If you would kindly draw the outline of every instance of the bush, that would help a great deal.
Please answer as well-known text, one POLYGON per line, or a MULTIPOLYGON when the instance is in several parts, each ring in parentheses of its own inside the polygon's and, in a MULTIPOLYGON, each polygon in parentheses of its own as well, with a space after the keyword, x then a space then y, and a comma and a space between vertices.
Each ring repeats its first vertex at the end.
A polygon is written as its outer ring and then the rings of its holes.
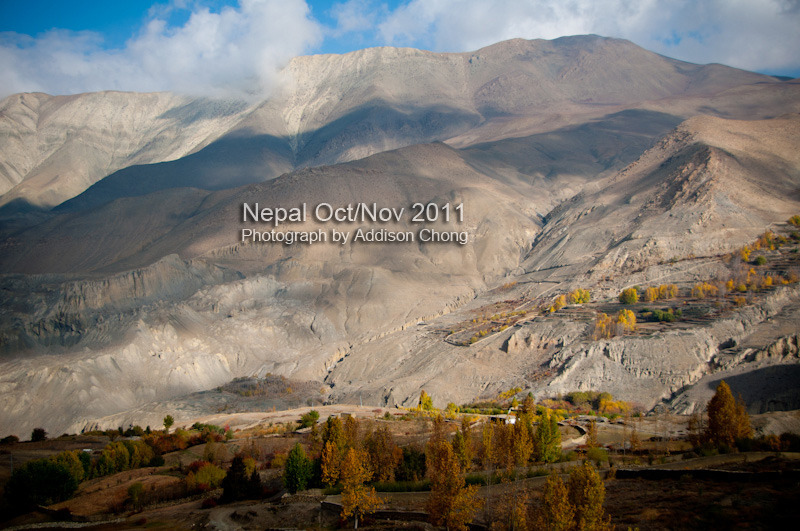
POLYGON ((761 255, 756 258, 755 263, 756 265, 761 266, 765 265, 767 262, 767 260, 765 256, 761 255))
POLYGON ((43 441, 47 439, 47 432, 42 428, 35 428, 32 432, 30 441, 35 442, 43 441))
POLYGON ((14 444, 19 442, 19 438, 15 435, 10 435, 0 439, 0 445, 7 445, 14 444))

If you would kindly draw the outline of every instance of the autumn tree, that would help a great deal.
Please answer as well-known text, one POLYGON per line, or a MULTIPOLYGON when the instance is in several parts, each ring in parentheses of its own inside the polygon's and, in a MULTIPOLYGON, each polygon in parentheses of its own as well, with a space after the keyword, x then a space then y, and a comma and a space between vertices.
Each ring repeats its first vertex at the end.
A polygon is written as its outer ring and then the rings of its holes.
POLYGON ((588 448, 595 448, 599 446, 597 438, 597 428, 596 423, 593 419, 589 424, 587 431, 587 436, 586 440, 588 448))
POLYGON ((603 339, 609 339, 614 336, 615 330, 611 317, 601 311, 596 317, 594 329, 592 336, 592 338, 596 340, 603 339))
POLYGON ((511 434, 513 438, 512 445, 513 458, 514 464, 518 467, 526 465, 534 451, 534 442, 528 429, 524 422, 517 422, 511 426, 511 434))
POLYGON ((621 329, 622 333, 627 331, 631 332, 635 331, 636 327, 636 318, 634 313, 630 310, 626 309, 623 309, 618 312, 616 323, 617 321, 617 326, 621 329))
POLYGON ((434 525, 445 526, 449 529, 466 529, 466 525, 471 522, 475 515, 482 505, 482 500, 477 498, 477 486, 466 486, 458 460, 454 454, 451 445, 444 441, 429 442, 429 462, 428 467, 431 483, 431 491, 427 504, 427 509, 434 525))
POLYGON ((753 433, 749 418, 743 401, 740 396, 739 402, 735 400, 727 383, 723 379, 717 387, 714 395, 707 405, 708 422, 705 433, 705 440, 716 446, 724 445, 732 447, 738 439, 751 438, 753 433))
POLYGON ((353 448, 349 448, 342 461, 341 469, 342 497, 342 518, 354 517, 354 529, 357 529, 359 520, 363 515, 370 514, 380 505, 381 501, 377 496, 374 488, 365 486, 365 482, 369 481, 372 476, 372 472, 367 465, 367 456, 364 451, 353 448))
POLYGON ((569 294, 570 304, 578 304, 587 303, 591 301, 591 295, 588 289, 578 288, 569 294))
POLYGON ((359 446, 359 424, 354 416, 351 415, 346 417, 343 428, 345 443, 347 446, 355 448, 359 446))
POLYGON ((373 472, 373 479, 377 481, 390 481, 394 479, 395 470, 403 456, 402 450, 397 446, 391 433, 387 426, 381 426, 364 437, 364 448, 367 453, 369 459, 370 467, 373 472))
POLYGON ((644 300, 647 302, 651 302, 655 301, 659 299, 659 292, 657 288, 653 287, 649 287, 645 289, 644 300))
POLYGON ((346 440, 341 420, 336 417, 330 416, 323 426, 322 435, 322 453, 321 457, 322 481, 331 486, 337 483, 339 477, 339 473, 343 452, 346 446, 346 440))
POLYGON ((575 508, 569 500, 569 493, 562 479, 554 470, 548 478, 545 484, 542 495, 543 504, 537 516, 537 528, 553 531, 568 531, 572 529, 575 512, 575 508))
POLYGON ((582 466, 576 467, 570 472, 568 487, 569 500, 575 510, 574 518, 577 529, 582 530, 600 530, 611 529, 609 519, 605 517, 603 506, 605 494, 605 487, 594 466, 586 460, 582 466))
POLYGON ((418 407, 421 411, 431 411, 434 409, 432 399, 425 390, 421 390, 418 407))

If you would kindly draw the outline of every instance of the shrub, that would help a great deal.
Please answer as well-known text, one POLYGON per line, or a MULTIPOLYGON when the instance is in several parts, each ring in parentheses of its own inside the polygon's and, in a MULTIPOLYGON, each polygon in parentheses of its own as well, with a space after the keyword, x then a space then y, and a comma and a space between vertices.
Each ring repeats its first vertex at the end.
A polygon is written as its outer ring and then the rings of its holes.
POLYGON ((767 260, 765 256, 761 255, 756 258, 755 263, 756 265, 761 266, 765 265, 767 262, 767 260))
POLYGON ((0 445, 7 445, 14 444, 19 442, 19 438, 15 435, 10 435, 0 439, 0 445))
POLYGON ((790 218, 789 218, 788 222, 792 225, 796 226, 800 226, 800 215, 795 215, 790 218))

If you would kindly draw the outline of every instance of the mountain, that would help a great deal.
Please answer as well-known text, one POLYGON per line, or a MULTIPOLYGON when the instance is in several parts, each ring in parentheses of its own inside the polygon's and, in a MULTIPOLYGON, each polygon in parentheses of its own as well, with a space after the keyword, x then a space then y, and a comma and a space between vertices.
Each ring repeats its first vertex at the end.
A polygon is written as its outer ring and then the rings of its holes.
POLYGON ((166 187, 191 186, 211 190, 270 179, 293 169, 358 159, 382 151, 419 143, 450 139, 459 146, 541 132, 664 98, 712 95, 737 86, 777 82, 774 78, 716 65, 693 65, 650 53, 626 41, 588 35, 545 41, 510 40, 471 53, 439 54, 410 49, 374 48, 346 54, 295 58, 282 73, 282 88, 267 100, 256 103, 185 98, 169 94, 102 93, 52 97, 42 94, 13 95, 0 103, 0 194, 0 203, 49 209, 95 185, 66 209, 96 206, 115 197, 144 194, 166 187))
MULTIPOLYGON (((319 382, 329 400, 413 406, 422 387, 440 404, 463 402, 518 386, 542 397, 580 389, 605 390, 649 408, 668 398, 683 412, 695 407, 702 394, 680 393, 727 370, 756 375, 796 363, 790 348, 777 357, 753 354, 788 339, 800 295, 794 283, 747 294, 746 305, 733 307, 731 296, 707 307, 688 296, 695 283, 739 277, 745 264, 732 256, 769 228, 791 238, 786 219, 800 211, 800 84, 715 65, 692 65, 654 54, 625 41, 583 35, 549 41, 508 41, 466 54, 437 54, 410 49, 374 48, 340 56, 297 57, 284 69, 281 89, 262 102, 223 102, 174 96, 107 93, 62 97, 15 95, 2 102, 2 170, 8 182, 0 241, 0 423, 22 433, 43 424, 51 431, 77 431, 153 403, 221 385, 235 377, 272 374, 319 382), (615 296, 623 287, 678 283, 688 317, 672 328, 646 324, 638 334, 592 340, 595 315, 620 309, 615 296), (403 211, 398 220, 386 222, 318 221, 314 208, 323 203, 335 208, 359 204, 403 211), (242 221, 244 205, 307 209, 306 220, 280 224, 242 221), (242 237, 242 229, 326 234, 329 241, 314 243, 260 243, 242 237), (592 304, 544 314, 554 297, 578 287, 591 289, 592 304), (498 323, 485 339, 464 346, 486 316, 527 309, 524 320, 498 323), (388 243, 352 241, 359 228, 370 234, 400 233, 408 241, 388 243), (422 228, 469 240, 464 244, 422 241, 422 228), (435 222, 414 222, 415 204, 436 204, 435 222), (330 241, 334 230, 352 235, 346 243, 330 241), (731 343, 752 349, 733 353, 731 343)), ((791 277, 796 256, 785 248, 773 251, 763 269, 778 279, 791 277)))

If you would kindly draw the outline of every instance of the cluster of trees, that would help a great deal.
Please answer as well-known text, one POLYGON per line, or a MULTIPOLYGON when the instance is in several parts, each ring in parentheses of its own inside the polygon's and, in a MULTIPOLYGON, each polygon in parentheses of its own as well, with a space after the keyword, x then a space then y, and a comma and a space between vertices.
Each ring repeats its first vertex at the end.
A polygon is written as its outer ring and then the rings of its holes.
POLYGON ((586 460, 582 465, 572 469, 566 486, 560 476, 554 473, 548 479, 543 489, 542 506, 533 519, 536 528, 561 531, 574 530, 609 530, 614 528, 610 522, 610 517, 606 516, 603 506, 605 495, 605 487, 595 468, 586 460))
MULTIPOLYGON (((484 426, 478 455, 483 468, 504 469, 510 473, 517 467, 525 466, 531 462, 555 462, 561 459, 561 438, 556 415, 547 408, 535 406, 532 396, 528 395, 523 402, 514 424, 489 423, 484 426)), ((471 447, 468 430, 462 425, 462 435, 466 440, 466 448, 471 447)), ((472 459, 461 459, 470 465, 472 459)))
POLYGON ((578 288, 569 294, 569 299, 571 304, 578 304, 587 303, 591 301, 591 294, 589 290, 580 288, 578 288))
POLYGON ((5 488, 5 494, 14 507, 24 511, 39 505, 46 505, 69 499, 75 492, 82 481, 152 464, 156 457, 151 447, 141 441, 126 441, 110 442, 94 460, 89 453, 78 450, 64 451, 46 458, 32 460, 15 469, 5 488))
POLYGON ((641 314, 641 318, 658 322, 673 322, 681 318, 683 314, 681 309, 674 310, 672 307, 665 310, 657 309, 650 310, 643 307, 641 314))
MULTIPOLYGON (((71 497, 83 481, 142 467, 164 465, 164 460, 161 454, 205 442, 213 448, 214 442, 230 438, 232 432, 228 429, 209 424, 195 424, 190 431, 178 430, 173 433, 168 433, 175 420, 168 414, 164 420, 165 431, 160 433, 136 426, 97 433, 112 435, 112 441, 96 456, 80 450, 63 451, 47 458, 32 460, 15 469, 5 489, 5 494, 13 506, 19 510, 26 510, 38 505, 57 503, 71 497), (113 440, 125 434, 129 436, 140 436, 141 439, 113 440)), ((190 471, 187 483, 193 490, 204 490, 218 486, 224 473, 220 468, 204 461, 190 471)), ((31 436, 32 441, 46 440, 47 434, 43 428, 35 428, 31 436)), ((5 437, 8 442, 19 442, 16 436, 5 437)))
POLYGON ((702 299, 708 297, 716 297, 719 293, 719 289, 716 285, 707 282, 703 282, 693 285, 691 293, 692 297, 702 299))
POLYGON ((593 340, 605 339, 609 339, 617 335, 621 335, 627 332, 632 332, 636 330, 636 317, 632 310, 622 309, 618 313, 615 319, 602 312, 597 315, 592 336, 593 340))
POLYGON ((663 284, 656 287, 650 287, 646 288, 644 297, 645 301, 650 302, 673 299, 677 297, 679 293, 678 288, 675 284, 663 284))

